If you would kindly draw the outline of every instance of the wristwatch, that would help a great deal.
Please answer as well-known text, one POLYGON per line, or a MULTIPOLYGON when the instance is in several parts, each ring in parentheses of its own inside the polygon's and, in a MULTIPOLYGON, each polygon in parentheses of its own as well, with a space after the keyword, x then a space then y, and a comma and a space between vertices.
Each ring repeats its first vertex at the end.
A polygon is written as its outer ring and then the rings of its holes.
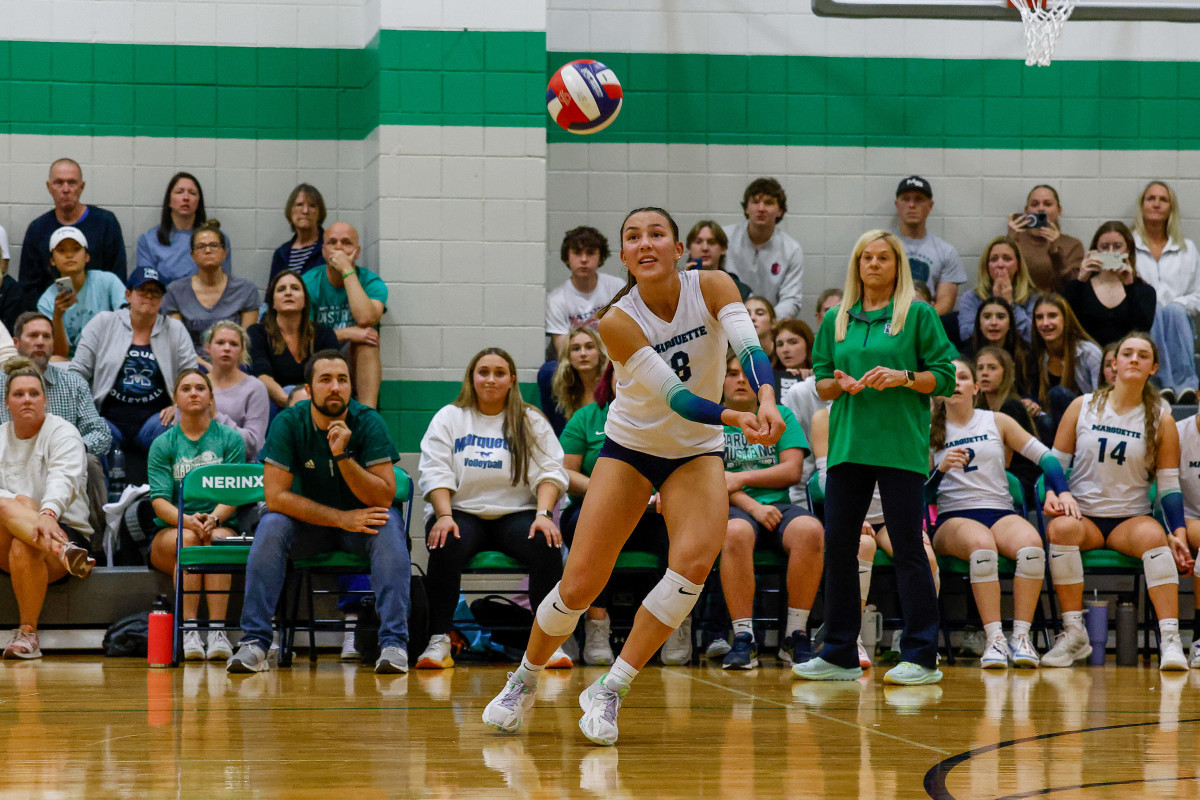
POLYGON ((912 388, 915 384, 915 373, 910 370, 905 370, 905 379, 904 388, 912 388))
POLYGON ((550 510, 540 510, 536 512, 536 516, 542 516, 548 519, 553 519, 553 512, 550 510))

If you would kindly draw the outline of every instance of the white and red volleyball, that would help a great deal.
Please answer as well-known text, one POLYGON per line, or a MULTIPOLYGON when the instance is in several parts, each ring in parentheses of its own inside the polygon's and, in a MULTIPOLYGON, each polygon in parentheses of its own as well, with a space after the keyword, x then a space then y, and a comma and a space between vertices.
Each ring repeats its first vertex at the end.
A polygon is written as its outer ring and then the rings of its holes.
POLYGON ((547 88, 547 107, 550 115, 558 125, 569 132, 577 134, 591 134, 603 130, 615 120, 621 108, 623 96, 622 87, 614 72, 601 62, 590 59, 581 59, 564 64, 552 77, 547 88))

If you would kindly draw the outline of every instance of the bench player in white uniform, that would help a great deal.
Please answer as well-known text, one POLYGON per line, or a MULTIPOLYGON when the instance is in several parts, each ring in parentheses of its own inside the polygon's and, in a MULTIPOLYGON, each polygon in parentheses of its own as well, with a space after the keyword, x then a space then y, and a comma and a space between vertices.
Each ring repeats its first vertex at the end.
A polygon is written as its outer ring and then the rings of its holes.
POLYGON ((581 729, 588 739, 603 746, 617 743, 617 712, 632 680, 692 610, 723 543, 729 503, 723 468, 724 446, 723 424, 741 428, 748 442, 775 445, 783 432, 783 422, 774 400, 773 373, 732 278, 719 271, 678 272, 676 264, 684 252, 675 221, 662 209, 645 208, 632 211, 622 224, 620 256, 631 275, 625 289, 601 314, 600 332, 614 364, 616 392, 605 426, 606 440, 593 470, 562 580, 538 607, 525 655, 499 695, 484 709, 483 722, 503 732, 515 732, 534 701, 539 674, 557 647, 575 630, 577 621, 606 584, 621 549, 657 487, 670 538, 667 573, 643 601, 621 653, 610 669, 580 695, 581 729), (724 381, 727 340, 739 356, 759 400, 759 414, 731 410, 718 405, 724 381))
MULTIPOLYGON (((1081 619, 1084 575, 1080 551, 1105 547, 1143 560, 1147 587, 1160 627, 1160 670, 1187 670, 1189 661, 1183 654, 1178 624, 1178 575, 1190 573, 1194 564, 1188 547, 1179 475, 1179 434, 1168 407, 1147 379, 1158 369, 1158 352, 1149 334, 1133 332, 1118 342, 1114 384, 1077 398, 1068 409, 1056 434, 1055 453, 1064 465, 1074 455, 1070 486, 1083 518, 1055 516, 1048 527, 1050 570, 1061 605, 1064 628, 1053 648, 1042 657, 1042 666, 1066 667, 1088 656, 1092 651, 1081 619), (1153 518, 1149 490, 1155 478, 1170 534, 1153 518)), ((1047 493, 1047 513, 1054 516, 1047 493)))
POLYGON ((978 389, 970 362, 956 358, 956 388, 952 397, 935 401, 931 427, 931 453, 935 468, 927 486, 937 493, 938 519, 932 542, 935 552, 968 561, 972 591, 984 628, 986 645, 980 661, 984 668, 1006 668, 1011 660, 1018 667, 1036 668, 1040 661, 1029 635, 1045 572, 1045 554, 1038 531, 1013 508, 1005 467, 1014 450, 1042 467, 1059 513, 1078 520, 1079 511, 1068 490, 1065 473, 1052 451, 1005 414, 973 407, 978 389), (1011 643, 1006 640, 1002 631, 998 555, 1012 559, 1016 564, 1013 584, 1014 616, 1011 643))
MULTIPOLYGON (((1189 548, 1193 554, 1200 548, 1200 415, 1194 415, 1178 423, 1180 446, 1180 483, 1184 501, 1184 510, 1189 548)), ((1197 608, 1193 620, 1193 639, 1189 662, 1191 668, 1200 668, 1200 576, 1193 572, 1193 583, 1197 608)))

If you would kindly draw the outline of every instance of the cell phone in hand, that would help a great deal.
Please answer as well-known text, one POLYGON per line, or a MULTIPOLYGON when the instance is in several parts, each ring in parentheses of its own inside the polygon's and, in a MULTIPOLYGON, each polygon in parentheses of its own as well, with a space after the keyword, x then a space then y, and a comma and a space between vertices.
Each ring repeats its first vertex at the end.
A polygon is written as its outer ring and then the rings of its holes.
POLYGON ((1023 227, 1027 229, 1047 227, 1048 223, 1046 212, 1034 212, 1036 213, 1025 214, 1020 221, 1024 223, 1023 227))
POLYGON ((75 291, 71 277, 60 277, 55 280, 55 285, 60 293, 74 293, 75 291))
POLYGON ((1116 252, 1103 251, 1096 253, 1097 257, 1100 262, 1099 269, 1109 271, 1119 271, 1128 267, 1128 263, 1125 254, 1116 252))
POLYGON ((703 260, 699 257, 691 257, 686 263, 685 270, 689 271, 701 269, 703 268, 703 260))

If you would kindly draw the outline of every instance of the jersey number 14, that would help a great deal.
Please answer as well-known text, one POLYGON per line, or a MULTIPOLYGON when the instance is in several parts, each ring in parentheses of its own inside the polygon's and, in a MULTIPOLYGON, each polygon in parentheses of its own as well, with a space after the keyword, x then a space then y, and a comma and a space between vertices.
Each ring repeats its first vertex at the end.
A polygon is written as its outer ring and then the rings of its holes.
MULTIPOLYGON (((1123 466, 1126 459, 1126 448, 1127 442, 1122 439, 1107 455, 1119 465, 1123 466)), ((1108 441, 1107 437, 1099 437, 1099 457, 1098 461, 1102 464, 1105 460, 1108 441)))

